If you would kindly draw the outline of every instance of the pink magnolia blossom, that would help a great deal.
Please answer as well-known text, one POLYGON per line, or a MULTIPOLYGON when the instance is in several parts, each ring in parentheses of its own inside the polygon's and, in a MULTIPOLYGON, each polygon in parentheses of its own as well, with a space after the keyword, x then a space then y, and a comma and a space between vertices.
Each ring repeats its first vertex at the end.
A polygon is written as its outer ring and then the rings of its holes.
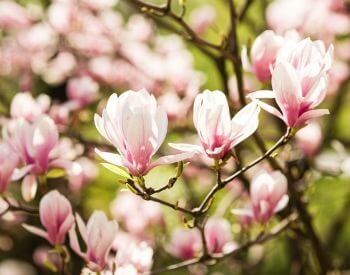
POLYGON ((119 154, 108 153, 96 150, 97 154, 106 161, 114 165, 127 167, 130 173, 135 176, 140 176, 144 175, 155 166, 177 162, 191 157, 194 153, 186 153, 161 157, 156 161, 152 163, 151 159, 164 141, 167 131, 168 120, 165 111, 157 105, 156 99, 145 90, 142 90, 137 92, 131 91, 124 92, 119 98, 115 93, 110 97, 104 110, 101 117, 95 114, 95 124, 100 134, 116 147, 119 154))
POLYGON ((216 253, 227 253, 233 250, 237 246, 233 241, 233 237, 232 235, 230 223, 226 220, 222 218, 214 217, 209 219, 205 225, 204 232, 209 253, 215 254, 216 253))
MULTIPOLYGON (((261 34, 257 37, 253 43, 250 53, 251 61, 251 65, 248 65, 249 68, 256 76, 261 82, 268 82, 271 77, 271 69, 275 62, 278 52, 282 45, 284 41, 283 37, 276 34, 270 30, 266 30, 261 34)), ((242 59, 244 60, 246 54, 244 51, 242 59)))
POLYGON ((152 225, 157 225, 162 224, 163 220, 163 215, 159 204, 150 201, 146 201, 130 192, 127 191, 119 193, 117 197, 112 203, 110 209, 113 216, 118 222, 122 222, 128 232, 135 235, 139 237, 144 237, 144 235, 147 231, 152 225), (123 207, 128 204, 128 208, 123 207))
MULTIPOLYGON (((139 274, 143 274, 151 270, 153 262, 153 249, 145 242, 141 242, 139 243, 129 243, 123 247, 122 247, 117 251, 115 263, 116 263, 117 269, 123 269, 128 270, 131 266, 136 271, 135 275, 139 274)), ((120 270, 118 274, 123 274, 120 270)), ((123 273, 126 274, 130 273, 123 273)))
POLYGON ((31 94, 27 92, 22 93, 17 93, 12 100, 10 109, 10 113, 12 118, 23 118, 30 122, 32 122, 48 111, 50 104, 50 99, 47 95, 43 94, 39 95, 35 100, 31 94))
POLYGON ((297 145, 300 149, 306 156, 311 158, 315 156, 320 148, 323 140, 322 132, 321 128, 319 124, 315 122, 312 122, 297 132, 295 136, 297 144, 297 145))
POLYGON ((185 260, 191 259, 197 256, 200 252, 202 248, 201 236, 199 230, 195 228, 196 229, 178 229, 173 232, 169 245, 168 250, 172 255, 180 259, 185 260))
POLYGON ((205 33, 209 27, 210 27, 215 23, 217 15, 216 16, 216 11, 214 7, 210 5, 204 5, 200 7, 191 12, 189 20, 190 20, 190 24, 192 28, 197 34, 201 35, 205 33))
POLYGON ((50 5, 47 11, 47 13, 48 21, 55 31, 62 34, 66 34, 73 30, 74 26, 74 23, 78 23, 76 22, 77 16, 77 12, 78 10, 76 6, 70 2, 60 2, 56 1, 50 5))
POLYGON ((216 91, 212 92, 207 90, 201 94, 197 95, 194 104, 193 116, 194 124, 197 130, 202 146, 186 144, 170 144, 173 148, 187 152, 198 152, 203 153, 210 157, 210 158, 219 159, 223 158, 231 149, 254 133, 258 126, 258 117, 260 109, 256 102, 251 102, 239 111, 231 121, 229 107, 225 95, 220 91, 216 91))
POLYGON ((54 154, 55 147, 58 146, 59 137, 57 128, 51 118, 45 115, 43 115, 32 123, 28 122, 22 118, 15 120, 13 126, 5 132, 5 138, 19 156, 24 166, 21 168, 16 170, 13 176, 13 180, 18 180, 24 177, 21 185, 23 198, 27 201, 32 200, 35 196, 37 189, 37 175, 42 175, 47 172, 49 168, 53 167, 60 168, 69 168, 70 162, 54 154))
POLYGON ((99 11, 112 8, 114 6, 118 3, 118 0, 101 0, 97 1, 93 0, 81 0, 82 4, 91 9, 97 11, 99 11))
POLYGON ((275 213, 283 209, 287 205, 289 198, 287 194, 287 180, 284 175, 277 171, 269 173, 265 171, 262 171, 252 180, 250 188, 250 205, 243 209, 236 209, 232 212, 240 217, 244 217, 248 219, 253 219, 258 222, 263 223, 267 222, 275 213))
POLYGON ((41 224, 45 227, 46 231, 29 225, 24 224, 23 227, 30 232, 48 240, 53 246, 61 245, 65 242, 65 238, 68 232, 74 224, 74 217, 72 213, 72 208, 69 201, 62 195, 58 191, 54 190, 48 193, 41 199, 39 207, 40 218, 41 224))
POLYGON ((281 119, 290 127, 302 127, 309 120, 329 113, 328 109, 315 109, 323 100, 326 95, 328 83, 328 73, 331 66, 333 46, 330 46, 327 52, 324 45, 321 41, 312 41, 309 39, 305 39, 295 43, 287 43, 285 47, 281 48, 276 59, 276 65, 272 74, 272 87, 273 91, 260 91, 250 94, 254 98, 275 98, 280 111, 273 107, 264 103, 260 102, 260 106, 281 119))
POLYGON ((71 248, 81 257, 85 260, 91 270, 96 271, 100 271, 104 269, 107 263, 107 259, 109 255, 114 239, 115 239, 118 227, 115 221, 108 221, 108 220, 104 212, 100 211, 94 211, 89 220, 86 226, 81 218, 77 213, 76 218, 77 224, 82 238, 86 244, 87 250, 86 252, 82 252, 79 243, 76 231, 75 226, 69 231, 70 243, 71 248))
POLYGON ((67 94, 69 99, 75 103, 78 108, 82 108, 93 102, 97 99, 99 88, 99 87, 98 83, 94 81, 94 80, 87 76, 83 76, 78 78, 73 78, 68 81, 67 88, 67 94))
POLYGON ((301 33, 329 41, 333 39, 335 35, 348 33, 350 22, 349 16, 344 11, 345 8, 344 1, 339 1, 335 5, 333 0, 295 0, 291 1, 287 0, 276 0, 269 5, 266 11, 266 16, 269 26, 279 33, 282 33, 290 29, 298 29, 301 33))
POLYGON ((3 193, 7 188, 11 180, 12 175, 19 162, 19 158, 17 155, 6 141, 0 143, 0 193, 3 193))
POLYGON ((0 28, 5 29, 12 29, 25 28, 31 25, 31 19, 28 12, 21 6, 14 1, 6 0, 4 0, 0 2, 0 28))
POLYGON ((67 172, 69 181, 69 187, 73 192, 77 193, 88 183, 95 179, 98 174, 98 169, 95 164, 94 162, 93 162, 89 159, 85 157, 82 157, 74 161, 70 167, 67 172))

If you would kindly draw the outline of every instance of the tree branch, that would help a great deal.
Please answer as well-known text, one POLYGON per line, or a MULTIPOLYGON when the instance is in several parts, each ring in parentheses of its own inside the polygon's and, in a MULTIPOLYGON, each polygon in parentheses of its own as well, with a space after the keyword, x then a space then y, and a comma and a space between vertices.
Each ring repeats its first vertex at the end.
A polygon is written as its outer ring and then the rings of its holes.
POLYGON ((146 275, 154 274, 158 274, 163 272, 176 270, 191 266, 200 263, 204 263, 209 260, 221 261, 222 260, 229 257, 233 257, 247 250, 253 246, 258 244, 262 244, 279 236, 283 232, 297 219, 297 214, 293 213, 278 224, 267 234, 260 235, 254 239, 243 244, 231 252, 226 254, 216 254, 209 257, 211 258, 201 258, 193 259, 181 262, 176 264, 170 265, 164 268, 155 270, 154 271, 143 273, 146 275))

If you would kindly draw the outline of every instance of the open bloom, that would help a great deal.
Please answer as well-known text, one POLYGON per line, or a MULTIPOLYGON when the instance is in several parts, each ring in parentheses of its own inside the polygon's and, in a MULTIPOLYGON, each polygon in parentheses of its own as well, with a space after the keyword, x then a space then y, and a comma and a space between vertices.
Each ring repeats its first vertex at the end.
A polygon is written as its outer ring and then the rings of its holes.
POLYGON ((195 229, 179 229, 175 230, 173 234, 169 245, 168 250, 172 255, 180 259, 185 260, 191 259, 197 256, 200 252, 202 248, 201 236, 199 231, 196 227, 195 229))
POLYGON ((279 52, 276 61, 276 65, 272 75, 272 87, 273 91, 259 91, 251 94, 251 97, 258 98, 275 98, 280 111, 273 107, 260 102, 261 107, 283 120, 287 126, 296 128, 304 126, 310 119, 330 113, 327 109, 315 109, 323 100, 327 92, 328 80, 328 73, 331 66, 333 46, 330 46, 327 52, 324 45, 321 41, 312 41, 309 39, 305 39, 297 43, 287 43, 279 52))
POLYGON ((11 179, 11 177, 19 161, 19 159, 16 153, 15 153, 7 142, 1 142, 0 145, 0 193, 2 193, 6 190, 9 183, 11 179))
POLYGON ((119 154, 108 153, 96 150, 97 154, 106 161, 118 166, 125 166, 133 176, 144 176, 152 168, 159 165, 173 163, 183 160, 192 156, 194 154, 186 153, 161 157, 156 161, 152 163, 151 159, 164 141, 167 131, 168 119, 165 111, 157 105, 156 99, 145 90, 137 91, 128 91, 124 93, 119 97, 115 94, 111 95, 103 112, 101 117, 95 114, 95 124, 100 134, 116 147, 119 154))
POLYGON ((21 118, 15 120, 13 126, 5 131, 5 138, 20 158, 23 164, 21 168, 16 170, 12 178, 14 181, 23 178, 22 185, 21 184, 23 198, 27 201, 29 201, 35 197, 37 186, 37 180, 36 176, 45 174, 50 167, 63 168, 67 168, 70 162, 62 159, 58 156, 54 154, 54 148, 58 145, 59 137, 57 128, 51 118, 46 115, 42 115, 32 123, 27 122, 25 119, 21 118))
POLYGON ((198 152, 206 154, 209 157, 215 159, 221 159, 235 146, 251 135, 256 131, 259 122, 258 117, 260 109, 256 102, 254 101, 250 103, 240 110, 231 121, 229 107, 225 95, 220 91, 214 91, 212 92, 207 90, 201 94, 197 95, 194 104, 193 116, 194 124, 197 130, 202 146, 186 144, 171 144, 172 147, 185 152, 198 152))
POLYGON ((66 236, 68 232, 74 224, 74 217, 72 213, 72 208, 69 201, 62 195, 58 191, 54 190, 49 192, 41 199, 39 207, 40 218, 41 224, 45 227, 46 231, 29 225, 23 224, 24 228, 30 232, 46 239, 54 246, 63 244, 66 236))
POLYGON ((295 136, 297 145, 304 155, 310 158, 314 157, 317 153, 322 145, 323 139, 322 131, 320 125, 316 122, 311 122, 305 127, 298 131, 295 136))
POLYGON ((214 217, 208 220, 205 226, 204 232, 209 253, 227 253, 233 250, 237 246, 233 241, 233 237, 232 235, 230 223, 226 220, 222 218, 214 217))
POLYGON ((287 180, 284 175, 277 171, 269 173, 265 171, 261 171, 252 181, 250 188, 250 206, 244 209, 236 209, 232 212, 238 216, 243 216, 252 217, 256 221, 262 223, 266 222, 277 212, 283 209, 287 204, 289 200, 287 193, 287 186, 288 188, 287 180))
POLYGON ((118 227, 116 221, 108 221, 108 220, 104 212, 100 211, 95 211, 91 216, 86 226, 81 218, 78 214, 76 217, 77 224, 82 238, 86 244, 87 248, 87 252, 82 252, 79 243, 75 227, 72 227, 69 232, 71 248, 81 257, 85 260, 91 270, 100 271, 104 269, 107 263, 107 259, 117 232, 118 227))

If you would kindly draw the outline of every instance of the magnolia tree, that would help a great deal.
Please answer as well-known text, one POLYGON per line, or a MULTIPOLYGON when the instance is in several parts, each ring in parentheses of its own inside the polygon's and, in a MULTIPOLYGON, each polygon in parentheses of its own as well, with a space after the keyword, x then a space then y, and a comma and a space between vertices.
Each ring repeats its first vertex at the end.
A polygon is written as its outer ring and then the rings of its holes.
POLYGON ((337 127, 342 124, 341 114, 345 114, 350 77, 350 6, 346 0, 320 0, 232 1, 174 1, 118 0, 74 0, 20 1, 2 0, 0 4, 0 37, 1 116, 0 171, 1 253, 0 274, 98 274, 103 275, 164 274, 260 274, 264 273, 319 274, 337 274, 349 268, 348 238, 343 236, 350 208, 349 187, 346 183, 350 159, 346 150, 347 139, 337 127), (316 207, 334 208, 333 198, 320 200, 313 194, 323 187, 324 192, 343 194, 334 210, 324 216, 316 207), (347 248, 338 249, 340 240, 347 248))

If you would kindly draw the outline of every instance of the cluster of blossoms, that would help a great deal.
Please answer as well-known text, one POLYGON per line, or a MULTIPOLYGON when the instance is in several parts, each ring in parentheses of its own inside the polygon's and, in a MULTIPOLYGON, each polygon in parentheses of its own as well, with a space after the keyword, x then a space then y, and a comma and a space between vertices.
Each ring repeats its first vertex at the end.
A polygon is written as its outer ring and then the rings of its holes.
MULTIPOLYGON (((114 9, 118 1, 110 0, 97 3, 85 0, 63 1, 58 0, 54 1, 44 10, 39 6, 32 6, 25 8, 10 0, 1 2, 0 9, 0 25, 4 30, 4 37, 1 42, 0 49, 0 75, 9 78, 20 78, 20 91, 34 90, 39 79, 51 86, 62 86, 69 100, 62 104, 57 102, 52 111, 56 122, 68 123, 70 112, 85 107, 97 100, 99 89, 106 87, 116 89, 128 88, 133 89, 147 88, 155 93, 159 97, 170 117, 186 116, 187 110, 190 106, 204 79, 203 75, 193 69, 193 60, 181 39, 173 35, 163 36, 157 36, 151 22, 140 15, 133 15, 125 22, 121 14, 114 9), (182 111, 178 112, 179 107, 182 111)), ((198 28, 205 29, 201 20, 197 21, 192 24, 199 24, 198 28)))
MULTIPOLYGON (((322 141, 322 133, 315 119, 329 113, 328 109, 318 108, 328 94, 337 90, 349 73, 346 63, 350 57, 332 47, 337 35, 346 33, 350 24, 346 7, 337 0, 321 0, 314 10, 316 0, 300 1, 279 0, 271 3, 267 11, 267 22, 273 30, 264 31, 256 38, 250 49, 244 48, 241 55, 248 103, 231 116, 232 107, 238 100, 238 89, 234 78, 229 79, 230 91, 200 91, 206 77, 194 69, 192 57, 179 37, 171 35, 157 36, 153 23, 140 15, 132 15, 126 19, 115 8, 118 4, 118 0, 54 0, 45 9, 35 5, 24 7, 11 0, 0 1, 0 26, 3 31, 0 43, 0 75, 3 80, 19 79, 18 92, 13 98, 7 114, 1 118, 2 136, 0 144, 0 210, 2 217, 8 211, 21 209, 22 203, 7 195, 19 184, 22 198, 27 204, 39 199, 40 228, 32 225, 32 221, 16 220, 28 231, 46 240, 62 260, 53 257, 50 249, 45 250, 44 260, 39 256, 38 265, 49 266, 53 271, 68 261, 71 250, 86 264, 81 274, 124 275, 136 275, 148 273, 152 270, 158 243, 162 243, 167 253, 178 259, 187 260, 207 256, 215 258, 235 251, 240 246, 233 233, 230 218, 246 230, 257 224, 266 226, 276 214, 289 204, 288 180, 282 171, 269 169, 257 163, 255 171, 248 175, 249 188, 244 187, 237 178, 222 181, 221 174, 229 175, 233 165, 238 170, 242 166, 236 153, 259 128, 259 117, 263 110, 278 118, 287 130, 287 138, 295 135, 297 145, 306 157, 314 158, 322 141), (206 213, 203 209, 211 206, 211 201, 189 211, 188 203, 165 204, 176 210, 183 209, 194 216, 195 225, 187 224, 189 228, 175 227, 165 238, 158 238, 158 230, 167 231, 167 222, 158 198, 152 196, 159 191, 146 185, 147 178, 156 167, 178 163, 176 177, 170 179, 166 189, 170 189, 180 177, 203 176, 204 170, 212 169, 217 175, 217 186, 225 190, 239 202, 232 210, 229 219, 219 211, 198 226, 195 215, 206 213), (102 165, 112 171, 127 190, 119 191, 109 206, 111 220, 103 210, 93 210, 86 223, 79 213, 82 188, 97 177, 98 169, 92 160, 93 155, 103 160, 102 165), (97 132, 109 143, 92 142, 92 146, 80 134, 80 126, 92 118, 88 109, 109 89, 126 91, 111 94, 93 117, 97 132), (193 115, 194 138, 169 143, 169 148, 163 148, 167 140, 168 123, 188 124, 189 113, 193 115), (57 89, 58 93, 51 96, 42 93, 35 98, 32 93, 43 81, 48 89, 57 89), (279 11, 294 4, 300 17, 296 20, 279 11), (333 17, 341 28, 324 26, 323 16, 333 17), (62 178, 69 188, 65 193, 62 185, 51 188, 57 178, 62 178), (315 20, 320 27, 319 33, 313 25, 315 20), (325 40, 312 40, 305 35, 325 40)), ((215 24, 216 12, 211 6, 204 6, 191 13, 189 20, 194 33, 201 37, 215 24)))

